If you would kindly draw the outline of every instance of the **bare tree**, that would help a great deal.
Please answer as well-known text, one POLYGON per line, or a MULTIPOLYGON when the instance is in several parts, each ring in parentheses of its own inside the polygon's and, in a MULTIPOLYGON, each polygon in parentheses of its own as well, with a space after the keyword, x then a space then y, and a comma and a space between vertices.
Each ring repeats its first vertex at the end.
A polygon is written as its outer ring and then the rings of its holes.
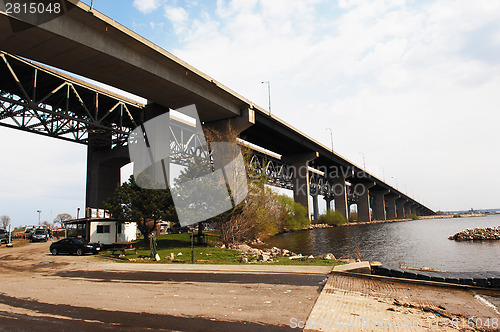
POLYGON ((65 227, 66 222, 72 219, 73 218, 70 214, 66 213, 60 213, 62 214, 58 214, 56 218, 54 220, 54 227, 56 224, 60 224, 60 227, 63 228, 65 227))
POLYGON ((43 226, 50 229, 52 228, 53 224, 47 221, 43 221, 42 223, 42 227, 43 226))
POLYGON ((1 219, 3 229, 7 229, 10 224, 11 220, 11 218, 10 217, 6 215, 2 215, 0 218, 0 221, 1 219))

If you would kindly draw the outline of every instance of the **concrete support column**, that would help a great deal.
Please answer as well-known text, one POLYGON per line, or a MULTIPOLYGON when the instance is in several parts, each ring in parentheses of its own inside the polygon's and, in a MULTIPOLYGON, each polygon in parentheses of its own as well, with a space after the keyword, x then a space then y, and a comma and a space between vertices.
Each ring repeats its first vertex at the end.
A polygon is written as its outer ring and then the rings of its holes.
POLYGON ((406 199, 398 199, 396 200, 397 218, 400 219, 401 219, 405 217, 405 207, 406 199))
POLYGON ((326 203, 326 211, 330 211, 331 209, 331 204, 332 198, 329 196, 325 196, 324 199, 326 203))
POLYGON ((387 207, 387 211, 386 218, 390 220, 391 219, 396 219, 397 217, 396 205, 396 201, 399 197, 399 195, 389 195, 385 196, 385 199, 387 207))
POLYGON ((89 143, 87 151, 87 170, 86 193, 86 207, 97 208, 104 208, 104 203, 108 198, 112 197, 118 185, 120 185, 120 168, 130 162, 127 147, 119 147, 111 150, 111 135, 106 132, 97 132, 95 131, 88 134, 89 143))
POLYGON ((252 109, 246 108, 241 110, 241 114, 238 116, 233 118, 215 121, 204 124, 209 129, 218 131, 223 133, 230 131, 239 134, 254 124, 255 124, 255 111, 252 109))
POLYGON ((369 188, 374 186, 374 183, 359 183, 354 186, 354 191, 356 195, 357 193, 358 199, 358 216, 361 221, 368 222, 372 221, 372 216, 370 202, 370 195, 369 188))
POLYGON ((421 206, 420 208, 419 206, 416 210, 417 214, 417 216, 422 216, 423 215, 422 210, 421 206))
POLYGON ((335 210, 338 211, 347 219, 349 218, 348 207, 347 194, 346 187, 345 178, 340 176, 341 177, 332 178, 331 180, 332 186, 331 190, 334 195, 334 202, 335 210))
POLYGON ((385 198, 385 195, 389 193, 391 191, 387 190, 375 190, 370 192, 370 196, 371 194, 373 196, 375 205, 373 211, 374 209, 374 220, 386 220, 385 198))
POLYGON ((408 201, 407 201, 404 206, 404 210, 405 214, 404 213, 405 218, 409 218, 411 211, 411 207, 413 203, 412 203, 408 201))
POLYGON ((315 221, 317 221, 319 217, 318 200, 318 194, 314 195, 312 195, 313 203, 313 217, 315 221))
POLYGON ((311 217, 311 211, 309 201, 310 191, 310 187, 308 166, 309 162, 319 156, 319 152, 313 152, 309 153, 295 155, 283 157, 282 160, 286 163, 290 165, 294 168, 292 183, 293 183, 293 195, 295 202, 302 204, 306 207, 309 220, 311 217))

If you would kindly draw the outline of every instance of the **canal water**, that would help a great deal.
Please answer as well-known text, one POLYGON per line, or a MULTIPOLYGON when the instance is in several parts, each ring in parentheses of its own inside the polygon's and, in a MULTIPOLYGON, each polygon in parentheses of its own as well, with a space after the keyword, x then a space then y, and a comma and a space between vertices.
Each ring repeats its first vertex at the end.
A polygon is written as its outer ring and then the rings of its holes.
POLYGON ((315 255, 332 252, 337 258, 348 257, 357 258, 356 252, 361 255, 363 260, 372 260, 381 261, 385 266, 396 267, 403 264, 409 267, 430 267, 435 269, 458 272, 469 271, 500 271, 500 241, 490 241, 456 242, 447 238, 460 231, 470 228, 500 227, 500 215, 491 215, 484 217, 472 217, 417 220, 402 222, 356 225, 343 227, 320 229, 281 234, 266 241, 272 246, 283 248, 305 255, 315 255))

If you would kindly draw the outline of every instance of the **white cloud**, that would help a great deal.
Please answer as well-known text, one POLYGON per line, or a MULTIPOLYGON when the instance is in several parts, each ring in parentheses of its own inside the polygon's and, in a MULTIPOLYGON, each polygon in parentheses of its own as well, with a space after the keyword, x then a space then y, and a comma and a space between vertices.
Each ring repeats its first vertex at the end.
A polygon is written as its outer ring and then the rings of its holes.
POLYGON ((165 9, 165 14, 166 16, 172 23, 177 24, 182 24, 186 22, 188 20, 189 16, 185 9, 181 7, 176 7, 166 6, 165 9))
POLYGON ((134 0, 133 2, 133 6, 141 12, 145 14, 151 13, 152 12, 161 6, 162 0, 134 0))
MULTIPOLYGON (((500 115, 494 110, 500 108, 500 97, 496 92, 500 87, 500 58, 486 53, 499 54, 498 23, 500 19, 500 3, 496 1, 473 2, 444 0, 425 2, 395 1, 341 1, 337 7, 330 2, 280 1, 219 1, 214 11, 191 17, 177 33, 183 47, 173 51, 176 55, 258 104, 267 108, 267 89, 259 82, 271 80, 273 113, 329 146, 329 134, 323 127, 333 127, 336 149, 355 162, 362 163, 360 152, 365 152, 368 168, 376 172, 383 167, 388 178, 393 174, 422 196, 430 196, 428 202, 451 209, 470 205, 487 207, 496 204, 492 200, 486 203, 483 195, 460 196, 460 187, 456 179, 475 177, 474 160, 463 161, 463 154, 472 151, 485 155, 488 164, 500 166, 500 158, 491 154, 494 124, 500 122, 500 115), (428 184, 437 178, 443 187, 442 196, 439 189, 430 190, 428 184), (484 36, 485 45, 470 50, 478 36, 484 36), (456 196, 443 195, 453 191, 456 196)), ((482 191, 480 182, 470 181, 471 191, 478 193, 482 191)))

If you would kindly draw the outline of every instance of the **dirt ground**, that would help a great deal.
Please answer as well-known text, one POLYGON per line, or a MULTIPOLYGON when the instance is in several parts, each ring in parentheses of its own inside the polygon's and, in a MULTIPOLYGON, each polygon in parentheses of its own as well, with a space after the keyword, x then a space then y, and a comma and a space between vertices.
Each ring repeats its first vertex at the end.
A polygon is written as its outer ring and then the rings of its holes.
POLYGON ((306 320, 329 273, 330 267, 264 266, 241 266, 133 264, 104 261, 94 256, 49 255, 49 243, 32 243, 20 248, 0 248, 0 331, 91 331, 110 330, 129 331, 164 330, 201 331, 207 330, 230 331, 270 331, 289 330, 291 317, 306 320))

